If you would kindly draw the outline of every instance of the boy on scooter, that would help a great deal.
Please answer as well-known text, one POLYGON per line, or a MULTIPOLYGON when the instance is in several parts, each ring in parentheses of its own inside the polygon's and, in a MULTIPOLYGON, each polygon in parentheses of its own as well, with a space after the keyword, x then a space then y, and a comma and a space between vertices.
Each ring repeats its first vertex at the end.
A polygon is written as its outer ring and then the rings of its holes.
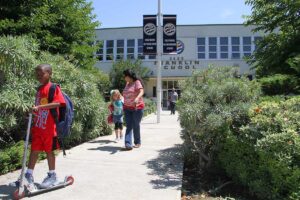
POLYGON ((36 105, 31 108, 35 116, 34 117, 32 128, 32 140, 31 149, 28 166, 27 170, 25 174, 25 182, 29 190, 35 190, 33 175, 33 171, 38 158, 39 153, 43 151, 46 152, 47 156, 49 171, 46 177, 39 187, 43 188, 48 188, 55 185, 57 182, 57 177, 55 171, 55 157, 54 150, 59 148, 57 137, 56 125, 55 120, 50 111, 50 109, 57 109, 57 113, 59 114, 59 107, 65 106, 65 101, 62 93, 60 87, 56 87, 54 95, 52 102, 48 102, 49 91, 51 84, 52 67, 48 64, 39 64, 35 69, 36 77, 40 84, 39 88, 36 95, 35 104, 36 105))

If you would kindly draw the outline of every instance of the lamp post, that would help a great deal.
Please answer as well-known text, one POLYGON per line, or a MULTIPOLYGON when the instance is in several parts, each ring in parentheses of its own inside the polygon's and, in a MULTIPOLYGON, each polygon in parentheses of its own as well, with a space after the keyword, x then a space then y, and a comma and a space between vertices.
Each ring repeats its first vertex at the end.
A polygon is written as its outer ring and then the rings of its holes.
POLYGON ((162 36, 161 17, 162 16, 161 9, 161 0, 158 0, 158 8, 157 21, 158 19, 157 28, 157 67, 157 81, 156 86, 157 104, 157 123, 160 123, 161 104, 161 69, 162 51, 162 36))

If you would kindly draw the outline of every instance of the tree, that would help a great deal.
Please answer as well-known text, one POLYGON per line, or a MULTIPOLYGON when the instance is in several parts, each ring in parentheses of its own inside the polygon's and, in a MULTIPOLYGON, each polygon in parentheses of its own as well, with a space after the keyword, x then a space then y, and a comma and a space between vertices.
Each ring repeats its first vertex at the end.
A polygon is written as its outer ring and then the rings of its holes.
POLYGON ((245 2, 252 7, 252 15, 247 17, 246 25, 256 25, 255 32, 261 31, 267 33, 258 44, 258 48, 254 53, 251 60, 248 62, 256 68, 258 76, 266 76, 276 74, 289 74, 300 75, 300 0, 283 0, 279 1, 259 0, 246 0, 245 2))
POLYGON ((115 63, 114 62, 112 69, 110 73, 110 79, 112 84, 112 88, 121 90, 122 91, 126 84, 124 79, 123 72, 126 69, 131 69, 135 72, 138 77, 142 79, 143 82, 147 81, 148 73, 149 73, 149 69, 141 66, 141 60, 136 60, 133 62, 129 60, 125 60, 124 62, 123 60, 115 63))
POLYGON ((98 25, 98 22, 94 22, 95 16, 91 14, 92 8, 92 2, 88 3, 84 0, 39 0, 4 0, 0 2, 0 33, 3 35, 23 35, 25 34, 31 36, 39 41, 41 50, 46 50, 52 53, 65 55, 66 58, 81 67, 92 68, 95 62, 93 55, 97 47, 90 44, 94 44, 95 29, 98 25))

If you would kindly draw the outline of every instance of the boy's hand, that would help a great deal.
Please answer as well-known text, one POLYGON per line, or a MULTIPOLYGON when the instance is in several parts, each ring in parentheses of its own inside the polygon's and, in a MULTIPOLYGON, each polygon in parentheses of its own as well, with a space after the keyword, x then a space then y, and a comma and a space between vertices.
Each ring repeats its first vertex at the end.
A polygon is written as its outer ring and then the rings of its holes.
POLYGON ((37 112, 38 110, 38 106, 33 106, 31 109, 32 112, 37 112))

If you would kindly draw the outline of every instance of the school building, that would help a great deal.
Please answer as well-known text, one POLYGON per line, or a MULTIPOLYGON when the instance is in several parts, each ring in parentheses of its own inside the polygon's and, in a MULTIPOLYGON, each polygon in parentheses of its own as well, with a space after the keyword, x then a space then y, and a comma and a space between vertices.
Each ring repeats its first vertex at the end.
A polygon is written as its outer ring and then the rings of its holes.
MULTIPOLYGON (((211 24, 207 25, 177 25, 176 31, 177 37, 177 54, 162 55, 161 77, 162 75, 162 107, 167 108, 168 97, 169 93, 173 87, 177 89, 179 94, 178 81, 190 76, 194 70, 206 69, 209 65, 220 66, 235 66, 239 68, 239 73, 253 76, 255 72, 249 67, 244 58, 252 54, 256 47, 255 44, 257 40, 261 39, 261 34, 251 32, 254 27, 246 27, 242 24, 211 24)), ((99 59, 95 66, 100 69, 105 73, 109 73, 112 67, 113 63, 119 60, 128 60, 142 59, 142 67, 147 67, 150 71, 149 80, 145 86, 145 93, 147 97, 156 97, 156 55, 143 55, 143 26, 139 27, 104 28, 96 30, 96 42, 103 42, 103 47, 96 52, 96 57, 99 59)))

